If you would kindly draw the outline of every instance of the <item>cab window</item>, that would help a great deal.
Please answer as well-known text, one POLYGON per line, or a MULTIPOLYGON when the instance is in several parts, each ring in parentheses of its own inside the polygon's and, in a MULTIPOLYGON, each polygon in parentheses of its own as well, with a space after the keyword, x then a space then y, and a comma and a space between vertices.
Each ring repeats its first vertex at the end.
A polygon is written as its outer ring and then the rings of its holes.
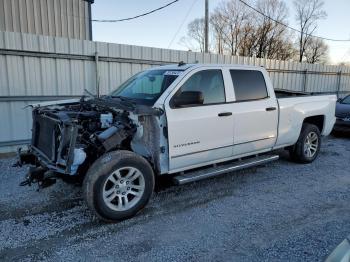
POLYGON ((221 70, 203 70, 192 75, 181 87, 174 96, 176 98, 187 92, 189 93, 194 92, 199 93, 200 91, 203 100, 201 105, 206 105, 213 104, 222 103, 226 102, 225 94, 225 90, 223 78, 221 70))
POLYGON ((235 95, 236 97, 236 101, 245 101, 263 99, 268 97, 267 89, 265 81, 263 74, 259 71, 249 70, 230 70, 230 72, 234 88, 235 95))

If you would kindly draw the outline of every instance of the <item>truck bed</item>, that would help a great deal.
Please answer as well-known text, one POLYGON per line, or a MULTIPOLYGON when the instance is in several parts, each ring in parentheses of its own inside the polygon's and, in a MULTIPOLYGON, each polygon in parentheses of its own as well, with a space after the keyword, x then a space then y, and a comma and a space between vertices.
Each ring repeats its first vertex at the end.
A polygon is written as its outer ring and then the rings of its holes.
POLYGON ((319 117, 323 124, 320 130, 322 135, 325 136, 331 132, 335 121, 335 114, 336 96, 324 94, 319 95, 315 94, 302 94, 298 95, 287 92, 282 92, 283 96, 278 96, 278 92, 276 92, 277 99, 280 111, 279 112, 278 137, 276 144, 277 147, 290 145, 295 143, 297 141, 304 119, 311 117, 319 117))
POLYGON ((282 89, 274 89, 276 97, 276 98, 280 98, 297 97, 313 96, 317 96, 335 94, 330 92, 329 93, 319 92, 307 92, 290 90, 282 89))
POLYGON ((276 98, 294 97, 305 96, 309 96, 313 94, 307 92, 297 91, 281 89, 275 89, 275 92, 276 98))

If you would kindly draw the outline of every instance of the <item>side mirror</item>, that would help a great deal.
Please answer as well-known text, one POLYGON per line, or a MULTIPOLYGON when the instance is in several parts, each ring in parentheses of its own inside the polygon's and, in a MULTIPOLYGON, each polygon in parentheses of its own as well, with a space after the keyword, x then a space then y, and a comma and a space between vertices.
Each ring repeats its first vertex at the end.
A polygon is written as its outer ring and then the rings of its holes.
POLYGON ((193 105, 202 105, 204 101, 203 95, 202 92, 198 91, 186 91, 182 92, 178 95, 174 96, 172 103, 173 106, 176 107, 183 107, 193 105))
POLYGON ((337 101, 339 103, 341 103, 342 99, 343 98, 338 98, 337 101))

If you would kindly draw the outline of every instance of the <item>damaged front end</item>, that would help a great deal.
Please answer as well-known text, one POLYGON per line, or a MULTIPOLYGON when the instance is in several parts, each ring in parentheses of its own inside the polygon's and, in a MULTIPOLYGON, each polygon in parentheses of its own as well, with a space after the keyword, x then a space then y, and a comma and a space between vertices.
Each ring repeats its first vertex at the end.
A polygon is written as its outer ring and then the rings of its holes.
MULTIPOLYGON (((132 142, 134 135, 139 133, 140 124, 137 119, 147 116, 158 116, 163 112, 149 107, 140 107, 130 102, 110 97, 106 97, 95 99, 82 99, 76 102, 60 103, 42 106, 34 106, 32 114, 33 118, 32 139, 31 144, 26 152, 19 152, 18 161, 18 165, 29 164, 33 166, 29 171, 26 179, 21 185, 29 185, 34 182, 38 182, 40 187, 45 187, 54 183, 53 179, 57 177, 63 178, 76 177, 83 177, 89 168, 95 160, 107 152, 120 149, 132 150, 132 142)), ((140 135, 138 135, 137 141, 140 140, 140 135)), ((137 143, 142 145, 142 141, 137 143)))

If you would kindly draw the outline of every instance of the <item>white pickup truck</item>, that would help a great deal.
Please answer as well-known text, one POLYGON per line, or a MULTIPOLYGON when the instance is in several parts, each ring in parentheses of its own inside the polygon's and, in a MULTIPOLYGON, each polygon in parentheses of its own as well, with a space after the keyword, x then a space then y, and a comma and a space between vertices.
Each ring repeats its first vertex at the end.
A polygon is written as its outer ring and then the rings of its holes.
POLYGON ((311 96, 283 91, 275 91, 265 69, 260 66, 181 64, 162 66, 141 72, 132 77, 107 96, 98 97, 83 97, 79 100, 60 101, 33 105, 33 117, 32 142, 27 151, 20 153, 19 164, 26 163, 33 165, 22 185, 37 181, 43 188, 53 183, 57 177, 66 178, 77 177, 83 179, 83 193, 89 207, 93 211, 103 220, 116 221, 133 216, 147 204, 153 191, 158 176, 169 175, 178 185, 244 168, 263 164, 278 159, 278 155, 270 152, 283 148, 289 150, 292 159, 301 163, 308 163, 314 161, 319 152, 321 144, 321 136, 329 135, 335 122, 335 112, 336 96, 332 95, 311 96))

